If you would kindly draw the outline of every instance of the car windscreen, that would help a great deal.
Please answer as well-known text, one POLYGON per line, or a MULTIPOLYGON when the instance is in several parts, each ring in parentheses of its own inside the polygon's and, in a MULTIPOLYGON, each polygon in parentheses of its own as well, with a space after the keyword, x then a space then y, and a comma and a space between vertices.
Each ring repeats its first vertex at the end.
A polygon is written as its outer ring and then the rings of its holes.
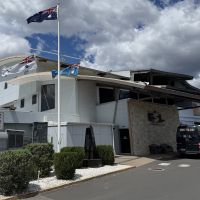
POLYGON ((188 127, 186 128, 179 128, 177 132, 177 142, 182 142, 186 140, 184 139, 189 139, 191 141, 198 142, 200 139, 199 133, 197 129, 198 128, 192 127, 188 127))

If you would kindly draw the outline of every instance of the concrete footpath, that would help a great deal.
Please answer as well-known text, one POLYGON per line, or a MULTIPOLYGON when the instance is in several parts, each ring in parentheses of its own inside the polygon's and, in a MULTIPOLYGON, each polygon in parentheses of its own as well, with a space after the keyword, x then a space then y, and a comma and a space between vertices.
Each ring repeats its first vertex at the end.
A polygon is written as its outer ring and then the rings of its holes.
POLYGON ((170 159, 176 156, 174 155, 176 154, 159 154, 157 155, 153 155, 141 157, 136 156, 124 155, 116 155, 115 160, 115 162, 116 164, 127 165, 134 167, 139 167, 153 162, 157 160, 165 160, 170 159))

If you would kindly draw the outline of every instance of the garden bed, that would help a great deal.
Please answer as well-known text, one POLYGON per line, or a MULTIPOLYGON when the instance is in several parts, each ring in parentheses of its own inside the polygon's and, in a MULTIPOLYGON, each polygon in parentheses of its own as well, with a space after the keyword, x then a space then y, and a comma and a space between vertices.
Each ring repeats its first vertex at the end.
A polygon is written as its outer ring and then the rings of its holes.
MULTIPOLYGON (((109 166, 107 165, 102 167, 96 168, 88 168, 76 169, 76 172, 75 177, 71 180, 58 180, 55 176, 44 178, 38 179, 40 180, 35 180, 30 182, 27 190, 24 194, 32 193, 36 192, 47 191, 52 189, 57 188, 79 182, 89 179, 104 175, 109 174, 113 172, 121 171, 127 169, 131 168, 130 166, 126 165, 115 165, 109 166)), ((7 197, 0 195, 0 199, 2 200, 10 198, 11 197, 7 197)))

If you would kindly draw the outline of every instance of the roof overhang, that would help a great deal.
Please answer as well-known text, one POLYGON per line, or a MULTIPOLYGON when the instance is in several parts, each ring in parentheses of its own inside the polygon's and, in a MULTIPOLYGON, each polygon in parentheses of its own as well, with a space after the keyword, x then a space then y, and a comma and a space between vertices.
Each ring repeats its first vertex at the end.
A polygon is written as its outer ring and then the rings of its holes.
MULTIPOLYGON (((61 79, 74 79, 82 81, 80 80, 94 81, 101 84, 108 85, 119 88, 124 89, 136 90, 140 92, 152 93, 156 93, 165 96, 171 96, 171 97, 184 99, 197 102, 200 102, 200 95, 197 95, 185 92, 159 87, 148 85, 144 83, 139 83, 127 80, 123 80, 112 78, 103 77, 95 76, 81 75, 79 75, 75 77, 61 76, 61 79)), ((43 72, 39 73, 35 73, 22 76, 8 81, 9 84, 23 84, 34 81, 43 81, 56 80, 51 77, 51 73, 49 72, 43 72)))
POLYGON ((175 97, 179 97, 192 100, 200 102, 200 95, 197 95, 185 92, 174 90, 173 89, 161 88, 154 86, 153 86, 148 85, 144 88, 151 91, 158 92, 164 94, 171 95, 175 97))
POLYGON ((168 72, 154 69, 144 69, 142 70, 131 70, 131 73, 134 74, 152 74, 154 76, 158 76, 173 77, 177 79, 188 80, 192 80, 193 78, 194 77, 189 75, 177 73, 172 72, 168 72))

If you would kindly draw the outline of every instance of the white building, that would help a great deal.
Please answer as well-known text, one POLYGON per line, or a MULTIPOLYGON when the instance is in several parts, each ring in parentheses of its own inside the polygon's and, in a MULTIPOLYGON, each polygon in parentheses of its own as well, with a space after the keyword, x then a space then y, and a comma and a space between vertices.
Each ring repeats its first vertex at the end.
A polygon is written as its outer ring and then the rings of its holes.
MULTIPOLYGON (((196 92, 176 90, 156 84, 151 84, 151 80, 146 80, 149 78, 148 73, 151 74, 156 71, 144 72, 140 81, 136 79, 141 72, 130 72, 130 76, 123 74, 123 76, 117 73, 108 73, 96 70, 80 67, 79 71, 79 75, 75 77, 61 76, 61 147, 68 146, 84 146, 85 134, 86 129, 90 124, 93 127, 95 136, 96 144, 109 144, 113 146, 117 154, 122 153, 129 153, 133 155, 139 155, 148 154, 148 145, 155 143, 167 143, 171 145, 175 148, 175 136, 177 127, 180 123, 177 109, 177 105, 183 109, 186 102, 200 102, 200 96, 195 93, 196 92)), ((38 56, 36 60, 37 68, 31 73, 22 74, 21 73, 10 76, 2 77, 0 84, 0 101, 1 113, 4 117, 4 126, 2 129, 0 144, 1 149, 20 147, 21 146, 31 142, 42 142, 46 140, 54 144, 55 151, 57 147, 57 79, 52 78, 51 74, 51 70, 56 68, 56 62, 38 56)), ((5 59, 0 61, 1 68, 10 66, 21 61, 24 57, 20 56, 5 59)), ((163 76, 172 77, 185 80, 186 76, 169 73, 167 75, 157 71, 157 73, 163 76)), ((60 66, 64 68, 68 65, 64 63, 60 66)))

